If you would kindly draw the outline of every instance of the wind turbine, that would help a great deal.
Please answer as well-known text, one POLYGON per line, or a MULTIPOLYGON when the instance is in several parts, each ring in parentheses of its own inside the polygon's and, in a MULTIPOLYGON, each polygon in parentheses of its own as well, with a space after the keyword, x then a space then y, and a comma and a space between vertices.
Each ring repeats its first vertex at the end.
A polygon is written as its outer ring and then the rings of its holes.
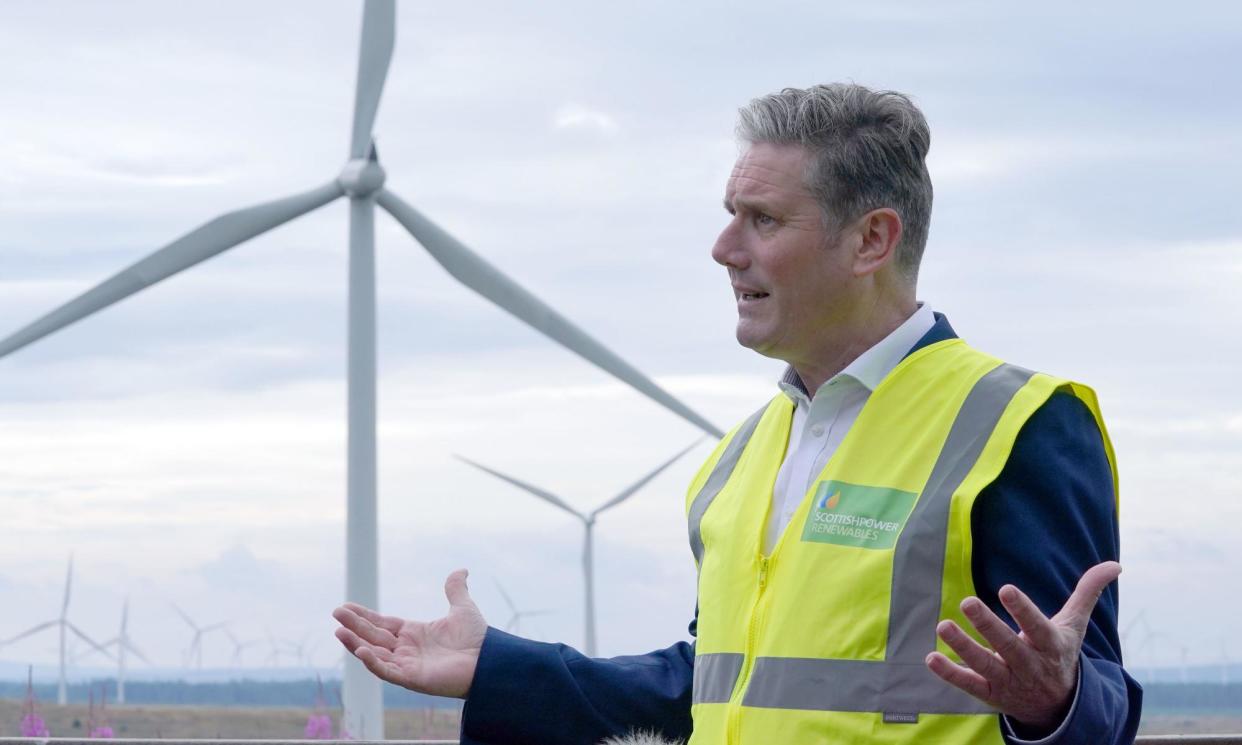
POLYGON ((188 650, 184 659, 184 663, 186 667, 196 660, 198 669, 202 669, 202 637, 207 633, 226 628, 226 622, 219 622, 201 627, 187 614, 173 603, 172 607, 176 612, 194 631, 188 650))
MULTIPOLYGON (((126 653, 131 652, 144 663, 150 665, 151 663, 133 643, 127 631, 127 624, 129 600, 127 596, 123 603, 121 622, 119 635, 99 645, 104 650, 115 646, 117 650, 118 671, 117 678, 117 704, 125 704, 125 687, 126 653)), ((93 653, 94 649, 87 649, 83 657, 93 653)))
POLYGON ((241 662, 242 654, 246 648, 260 644, 262 640, 251 640, 244 642, 240 641, 238 638, 229 628, 225 627, 224 631, 234 646, 234 651, 232 659, 232 663, 235 667, 240 666, 241 662))
POLYGON ((584 579, 584 629, 585 651, 588 656, 596 656, 596 640, 593 565, 593 530, 598 515, 626 500, 685 454, 699 444, 701 438, 685 448, 636 482, 589 513, 583 513, 574 509, 564 500, 556 495, 461 456, 455 456, 469 465, 486 472, 554 505, 578 518, 584 525, 583 567, 584 579))
POLYGON ((5 646, 55 626, 59 627, 59 674, 57 700, 59 705, 67 705, 66 667, 66 648, 67 632, 71 632, 107 657, 112 658, 109 652, 93 640, 67 619, 67 610, 70 603, 73 568, 73 560, 71 555, 69 561, 60 616, 56 619, 41 623, 9 639, 0 642, 0 646, 5 646))
POLYGON ((311 635, 308 633, 302 637, 301 641, 297 642, 290 640, 286 640, 282 643, 285 650, 291 654, 296 661, 296 666, 301 667, 309 667, 313 668, 310 658, 316 645, 311 645, 309 653, 307 646, 311 635))
MULTIPOLYGON (((377 204, 395 218, 452 277, 516 317, 706 432, 720 438, 724 433, 528 291, 490 265, 384 186, 385 172, 379 163, 372 132, 395 41, 395 0, 365 0, 348 159, 338 177, 308 191, 234 211, 212 219, 0 341, 0 358, 216 255, 344 196, 349 198, 350 236, 348 319, 348 406, 346 556, 345 600, 378 607, 378 560, 376 492, 376 396, 374 211, 377 204)), ((383 739, 381 683, 353 658, 347 662, 343 694, 348 730, 359 739, 383 739)))
POLYGON ((497 588, 511 612, 511 616, 505 625, 504 630, 516 633, 520 632, 520 625, 522 617, 545 615, 551 611, 545 610, 519 611, 512 599, 502 586, 499 581, 496 581, 497 588))

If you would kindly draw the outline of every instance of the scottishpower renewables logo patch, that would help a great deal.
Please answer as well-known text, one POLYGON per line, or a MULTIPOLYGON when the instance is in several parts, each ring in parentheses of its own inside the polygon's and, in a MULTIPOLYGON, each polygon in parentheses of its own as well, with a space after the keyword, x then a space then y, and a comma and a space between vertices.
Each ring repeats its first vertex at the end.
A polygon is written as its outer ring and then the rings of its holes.
POLYGON ((859 485, 836 481, 822 481, 817 486, 813 502, 802 533, 802 541, 817 542, 871 549, 885 549, 892 548, 912 510, 917 494, 890 488, 859 485))

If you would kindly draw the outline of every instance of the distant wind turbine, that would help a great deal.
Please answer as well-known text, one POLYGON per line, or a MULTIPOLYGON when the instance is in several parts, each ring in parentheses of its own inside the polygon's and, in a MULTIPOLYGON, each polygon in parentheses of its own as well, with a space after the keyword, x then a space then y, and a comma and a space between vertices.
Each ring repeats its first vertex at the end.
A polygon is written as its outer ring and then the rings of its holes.
POLYGON ((311 635, 308 632, 298 643, 291 640, 285 640, 283 643, 284 648, 291 654, 296 661, 296 666, 303 667, 313 667, 309 660, 315 646, 311 647, 309 652, 307 646, 311 635))
POLYGON ((232 665, 235 667, 240 666, 242 662, 242 656, 245 649, 260 644, 262 640, 249 640, 244 642, 239 640, 237 636, 226 626, 223 630, 230 640, 234 647, 232 659, 232 665))
POLYGON ((186 668, 196 661, 198 669, 202 669, 202 638, 207 633, 226 628, 226 622, 219 622, 201 627, 184 611, 173 603, 172 608, 191 628, 194 632, 184 659, 184 664, 186 668))
POLYGON ((266 631, 269 648, 269 653, 265 660, 265 664, 271 667, 279 667, 282 648, 281 643, 277 641, 270 629, 267 629, 266 631))
POLYGON ((110 659, 112 655, 101 645, 89 637, 67 619, 67 610, 70 602, 73 570, 73 560, 71 555, 69 561, 60 616, 56 619, 41 623, 9 639, 0 642, 0 646, 6 646, 52 627, 59 627, 59 672, 57 702, 63 707, 67 702, 66 665, 67 655, 66 642, 67 632, 71 632, 110 659))
POLYGON ((511 615, 505 625, 504 630, 520 633, 521 618, 548 614, 551 611, 545 610, 536 610, 520 611, 510 596, 505 590, 498 580, 495 585, 503 598, 511 613, 511 615))
MULTIPOLYGON (((483 297, 709 434, 721 437, 723 432, 527 290, 511 280, 388 189, 373 138, 373 128, 395 41, 395 0, 365 0, 348 159, 338 177, 311 190, 230 212, 212 219, 0 341, 0 358, 189 268, 342 197, 349 197, 350 233, 348 341, 346 600, 378 607, 378 534, 376 498, 376 371, 374 209, 377 204, 395 218, 449 274, 483 297)), ((347 663, 344 685, 345 719, 354 738, 383 740, 381 685, 357 659, 347 663)))
POLYGON ((588 656, 596 656, 596 632, 593 567, 593 533, 594 525, 599 514, 623 502, 701 442, 701 438, 680 451, 658 467, 618 494, 607 501, 590 513, 583 513, 574 509, 564 500, 556 495, 461 456, 455 456, 464 462, 511 484, 575 516, 584 524, 583 564, 584 584, 584 627, 585 651, 588 656))
MULTIPOLYGON (((123 603, 120 629, 118 635, 99 645, 104 649, 116 648, 118 666, 117 681, 117 704, 125 704, 125 698, 126 652, 131 653, 144 663, 150 665, 150 661, 133 643, 127 631, 127 625, 129 602, 128 596, 123 603)), ((93 653, 94 649, 89 649, 81 656, 86 657, 93 653)))

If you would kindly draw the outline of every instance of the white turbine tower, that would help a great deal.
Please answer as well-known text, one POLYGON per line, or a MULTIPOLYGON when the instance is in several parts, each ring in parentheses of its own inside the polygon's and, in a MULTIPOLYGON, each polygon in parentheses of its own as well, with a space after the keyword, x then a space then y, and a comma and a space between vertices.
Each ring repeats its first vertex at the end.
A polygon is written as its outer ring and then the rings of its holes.
POLYGON ((56 619, 43 622, 9 639, 0 642, 0 646, 5 646, 55 626, 59 628, 59 673, 57 699, 59 705, 67 705, 66 665, 67 659, 67 633, 72 633, 109 658, 112 657, 103 646, 93 640, 67 619, 67 610, 70 602, 73 570, 73 560, 70 556, 60 616, 56 619))
POLYGON ((128 597, 124 600, 120 631, 118 635, 112 642, 116 643, 118 659, 118 671, 117 704, 125 704, 125 668, 126 653, 131 652, 144 663, 150 665, 151 663, 133 643, 127 629, 129 601, 128 597))
POLYGON ((584 651, 589 656, 596 656, 596 634, 593 565, 593 529, 599 514, 623 502, 701 442, 697 439, 696 442, 685 448, 636 482, 589 513, 584 513, 574 509, 563 499, 549 492, 458 455, 457 458, 470 465, 509 483, 573 515, 583 523, 584 529, 583 561, 584 584, 584 651))
MULTIPOLYGON (((0 358, 37 340, 235 246, 342 197, 349 197, 350 239, 348 319, 348 436, 345 599, 372 607, 379 606, 376 489, 376 398, 374 209, 377 204, 393 216, 453 277, 495 304, 708 433, 720 438, 724 433, 543 302, 482 259, 383 186, 386 172, 380 167, 372 135, 373 127, 395 40, 395 0, 365 0, 348 161, 338 177, 314 189, 221 215, 193 230, 0 341, 0 358)), ((343 696, 346 728, 358 739, 383 739, 381 683, 355 659, 347 661, 343 696)))
POLYGON ((194 632, 183 663, 187 667, 196 662, 198 668, 202 669, 202 638, 207 633, 226 628, 226 622, 219 622, 201 627, 186 613, 173 603, 172 607, 176 612, 191 628, 194 632))

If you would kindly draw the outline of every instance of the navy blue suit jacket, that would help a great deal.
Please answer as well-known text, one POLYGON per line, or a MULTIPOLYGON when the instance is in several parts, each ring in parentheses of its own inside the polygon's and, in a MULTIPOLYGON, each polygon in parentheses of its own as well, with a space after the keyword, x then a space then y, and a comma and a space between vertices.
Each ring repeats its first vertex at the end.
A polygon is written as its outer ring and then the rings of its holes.
MULTIPOLYGON (((1119 541, 1111 471, 1097 424, 1087 407, 1069 393, 1056 393, 1024 424, 1002 474, 978 496, 972 515, 973 579, 981 600, 1016 629, 1016 625, 997 598, 1000 587, 1011 583, 1024 590, 1048 616, 1060 610, 1085 570, 1102 561, 1119 559, 1119 541)), ((461 745, 587 745, 636 729, 654 730, 672 738, 687 738, 691 731, 690 703, 694 650, 686 641, 649 654, 601 659, 588 658, 569 647, 523 639, 489 628, 463 713, 461 745)), ((1078 699, 1056 744, 1127 745, 1135 739, 1141 708, 1142 688, 1123 670, 1117 629, 1118 591, 1114 582, 1098 602, 1084 640, 1078 699)), ((936 324, 910 351, 956 336, 944 315, 936 314, 936 324)))

